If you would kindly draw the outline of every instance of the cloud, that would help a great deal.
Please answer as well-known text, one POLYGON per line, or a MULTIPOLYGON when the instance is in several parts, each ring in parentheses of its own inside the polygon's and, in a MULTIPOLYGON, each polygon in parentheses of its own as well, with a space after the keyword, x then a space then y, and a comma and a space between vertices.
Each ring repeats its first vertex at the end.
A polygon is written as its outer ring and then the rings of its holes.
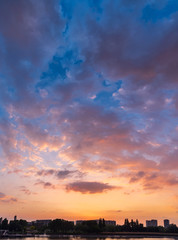
POLYGON ((5 196, 5 194, 1 192, 0 193, 0 198, 4 198, 5 196))
MULTIPOLYGON (((95 65, 98 71, 102 69, 108 78, 112 78, 114 79, 128 77, 136 82, 143 83, 149 83, 153 81, 159 81, 158 77, 161 73, 162 79, 166 83, 167 76, 172 82, 176 83, 176 76, 175 74, 177 71, 173 63, 175 60, 175 54, 177 47, 175 29, 177 26, 177 14, 172 14, 170 18, 172 18, 172 22, 167 21, 163 22, 155 21, 154 28, 154 38, 150 34, 150 26, 143 21, 138 21, 139 16, 141 17, 142 12, 147 4, 145 3, 133 5, 127 5, 128 9, 133 9, 138 13, 135 15, 131 12, 124 13, 121 8, 119 8, 120 3, 113 2, 110 6, 105 5, 106 14, 111 16, 113 13, 113 17, 109 19, 103 18, 103 25, 96 21, 91 21, 88 26, 90 33, 93 37, 89 41, 96 47, 91 50, 93 55, 92 56, 90 50, 84 49, 88 57, 95 65), (156 31, 160 28, 162 29, 162 33, 156 31), (109 31, 104 31, 106 27, 109 31), (168 58, 172 55, 172 59, 168 58), (120 24, 117 25, 118 20, 120 24), (171 38, 169 37, 172 32, 171 38), (116 24, 110 24, 115 22, 116 24), (138 47, 139 43, 141 47, 138 47)), ((155 4, 155 8, 160 4, 155 4)))
POLYGON ((42 129, 38 126, 36 126, 30 123, 25 123, 20 125, 23 128, 27 138, 31 143, 35 147, 39 148, 39 150, 43 151, 47 149, 49 149, 49 151, 56 151, 60 149, 63 145, 63 143, 62 139, 58 136, 51 136, 46 129, 46 132, 45 129, 42 129))
POLYGON ((117 210, 117 212, 124 212, 121 210, 117 210))
POLYGON ((66 177, 71 175, 72 174, 76 172, 74 171, 64 170, 62 171, 63 170, 57 172, 57 178, 61 179, 65 179, 66 177))
POLYGON ((56 172, 55 171, 54 169, 51 169, 47 170, 41 170, 37 172, 37 175, 42 176, 47 176, 52 175, 56 172))
POLYGON ((22 192, 27 195, 36 194, 36 193, 31 191, 27 188, 24 186, 20 186, 19 188, 21 192, 22 192))
MULTIPOLYGON (((166 153, 162 159, 162 161, 160 163, 160 169, 165 170, 177 170, 178 168, 178 163, 177 159, 178 149, 176 149, 170 153, 166 153)), ((177 143, 178 139, 175 138, 173 141, 176 143, 177 143)))
POLYGON ((4 156, 7 161, 7 165, 12 166, 20 164, 22 161, 22 157, 19 151, 17 144, 17 133, 16 129, 13 128, 13 124, 11 124, 8 120, 6 123, 5 119, 4 119, 0 121, 0 129, 1 133, 0 135, 1 147, 3 151, 4 156))
POLYGON ((173 187, 178 185, 178 180, 177 175, 169 173, 166 173, 158 171, 154 172, 155 171, 141 171, 137 172, 131 171, 126 173, 124 173, 119 176, 128 178, 130 184, 134 184, 139 183, 145 191, 146 190, 153 190, 162 189, 168 187, 173 187))
POLYGON ((4 108, 11 108, 14 116, 19 115, 32 119, 40 116, 44 114, 47 106, 47 102, 41 102, 39 95, 34 92, 34 88, 36 83, 35 79, 40 74, 41 70, 48 60, 55 52, 61 39, 61 30, 64 26, 64 22, 59 14, 58 1, 54 0, 53 2, 43 1, 38 1, 38 4, 33 0, 28 0, 24 2, 20 0, 15 4, 9 0, 0 2, 0 27, 1 39, 0 43, 3 50, 1 51, 4 61, 1 61, 2 67, 1 72, 4 76, 1 86, 1 98, 4 108), (12 86, 8 89, 7 85, 12 86))
POLYGON ((54 189, 57 187, 55 185, 49 182, 41 181, 43 180, 39 180, 33 185, 39 185, 46 189, 54 189))
MULTIPOLYGON (((43 177, 45 181, 35 180, 37 185, 47 188, 56 188, 53 183, 45 179, 51 176, 58 180, 73 181, 65 186, 67 191, 77 191, 83 193, 102 193, 116 188, 106 183, 81 181, 82 176, 87 172, 92 178, 97 174, 117 180, 121 177, 125 178, 130 185, 138 185, 145 190, 153 190, 176 187, 177 183, 178 156, 177 147, 178 143, 177 132, 178 87, 177 76, 178 70, 176 65, 178 44, 177 30, 178 16, 173 2, 165 1, 161 4, 157 1, 137 1, 136 5, 128 1, 62 1, 48 1, 20 0, 16 3, 9 0, 1 0, 0 5, 0 53, 1 57, 0 88, 0 113, 3 119, 0 123, 0 138, 1 146, 0 165, 11 168, 9 172, 34 177, 43 177), (33 162, 36 169, 28 170, 29 161, 33 162), (55 168, 60 165, 60 169, 55 168)), ((28 195, 32 192, 23 187, 21 191, 28 195)), ((126 190, 126 195, 131 193, 126 190)))
POLYGON ((42 176, 49 176, 53 175, 54 176, 58 179, 64 179, 74 177, 81 177, 85 174, 77 170, 61 170, 49 169, 47 170, 41 170, 37 172, 37 175, 42 176))
POLYGON ((72 191, 79 192, 83 194, 93 194, 106 192, 110 190, 116 189, 116 187, 108 184, 107 183, 93 182, 81 182, 77 181, 77 182, 70 183, 67 185, 66 186, 66 190, 68 191, 72 191))
POLYGON ((18 201, 18 199, 14 197, 7 195, 3 194, 5 193, 0 192, 0 202, 3 203, 14 203, 18 201))

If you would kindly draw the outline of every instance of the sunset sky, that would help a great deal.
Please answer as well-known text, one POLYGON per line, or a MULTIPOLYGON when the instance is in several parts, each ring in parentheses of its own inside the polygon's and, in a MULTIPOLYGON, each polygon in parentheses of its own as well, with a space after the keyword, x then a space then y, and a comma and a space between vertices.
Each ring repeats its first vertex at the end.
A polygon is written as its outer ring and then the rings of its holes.
POLYGON ((171 222, 178 224, 178 30, 178 0, 172 0, 36 0, 0 0, 0 217, 11 219, 15 216, 29 220, 62 218, 67 220, 104 218, 116 221, 122 225, 125 218, 137 218, 144 223, 146 219, 158 219, 160 226, 167 217, 171 222))

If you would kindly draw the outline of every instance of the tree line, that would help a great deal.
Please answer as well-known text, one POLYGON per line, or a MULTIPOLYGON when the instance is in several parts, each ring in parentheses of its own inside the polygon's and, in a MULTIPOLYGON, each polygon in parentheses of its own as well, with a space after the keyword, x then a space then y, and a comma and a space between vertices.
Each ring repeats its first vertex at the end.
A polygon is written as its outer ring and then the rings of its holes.
POLYGON ((99 219, 99 222, 94 220, 90 220, 81 222, 80 224, 74 225, 74 222, 63 220, 65 219, 56 219, 51 221, 47 224, 42 224, 35 222, 30 223, 30 224, 25 220, 21 219, 8 222, 8 221, 9 220, 5 219, 1 222, 0 226, 0 230, 9 230, 10 233, 25 233, 44 234, 42 233, 51 234, 90 234, 94 233, 125 232, 150 232, 173 233, 178 233, 178 227, 174 224, 170 224, 167 228, 161 227, 163 226, 153 227, 144 227, 143 224, 139 223, 137 219, 136 221, 125 219, 124 225, 108 225, 106 224, 104 219, 99 219))

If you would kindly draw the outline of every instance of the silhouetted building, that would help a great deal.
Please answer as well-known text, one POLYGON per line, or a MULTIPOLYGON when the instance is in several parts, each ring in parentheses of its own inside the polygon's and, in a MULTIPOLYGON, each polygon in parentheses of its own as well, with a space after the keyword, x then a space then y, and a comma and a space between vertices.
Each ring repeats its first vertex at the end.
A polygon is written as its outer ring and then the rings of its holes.
POLYGON ((129 220, 127 219, 125 219, 124 224, 126 226, 130 226, 129 220))
POLYGON ((157 220, 151 219, 153 220, 146 220, 146 227, 157 227, 158 223, 157 225, 157 220))
POLYGON ((17 216, 14 216, 14 221, 16 221, 17 220, 17 216))
POLYGON ((74 221, 66 221, 72 224, 74 227, 74 221))
POLYGON ((171 222, 167 219, 164 219, 164 226, 165 228, 169 227, 170 223, 171 222))
POLYGON ((85 225, 86 223, 86 226, 89 222, 90 224, 93 223, 98 224, 99 222, 99 220, 76 220, 76 225, 85 225), (98 221, 98 222, 97 223, 97 221, 98 221))
POLYGON ((2 216, 0 219, 0 224, 2 224, 2 216))
POLYGON ((84 220, 76 220, 76 225, 80 225, 84 222, 86 221, 84 220))
MULTIPOLYGON (((104 222, 106 226, 109 225, 116 226, 116 221, 112 220, 104 220, 104 222)), ((77 225, 81 224, 79 225, 84 224, 86 224, 84 223, 89 221, 87 220, 77 220, 76 222, 76 226, 77 225)), ((88 220, 91 221, 96 222, 98 225, 100 221, 100 219, 96 220, 88 220)))
POLYGON ((146 227, 150 227, 151 225, 151 221, 150 220, 146 220, 146 227))
POLYGON ((105 225, 109 225, 116 226, 116 221, 112 220, 105 220, 105 225))
POLYGON ((48 224, 53 220, 48 219, 46 220, 37 220, 34 222, 38 225, 43 226, 48 226, 48 224))

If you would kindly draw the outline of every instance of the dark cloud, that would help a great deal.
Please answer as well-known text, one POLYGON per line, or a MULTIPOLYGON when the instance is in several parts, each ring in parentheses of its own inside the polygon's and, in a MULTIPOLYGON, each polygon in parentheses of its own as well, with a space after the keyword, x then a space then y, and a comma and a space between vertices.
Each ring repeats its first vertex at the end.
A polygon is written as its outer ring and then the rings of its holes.
POLYGON ((46 176, 53 175, 56 171, 52 169, 48 169, 50 170, 41 170, 37 172, 37 175, 42 176, 46 176))
POLYGON ((135 182, 139 180, 145 176, 145 172, 141 171, 137 172, 139 173, 135 173, 137 174, 133 177, 131 177, 130 182, 131 183, 135 182))
POLYGON ((75 171, 63 170, 64 171, 60 170, 62 171, 58 171, 56 175, 58 179, 64 179, 69 176, 75 173, 75 171))
POLYGON ((92 194, 101 193, 111 190, 116 189, 116 187, 108 184, 107 183, 93 182, 81 182, 77 181, 77 182, 70 183, 67 185, 66 186, 66 190, 68 191, 72 191, 79 192, 83 194, 92 194))
POLYGON ((39 185, 43 187, 43 188, 50 189, 54 189, 57 187, 55 185, 49 182, 41 181, 43 180, 38 180, 35 184, 35 185, 39 185))
POLYGON ((77 170, 65 170, 67 169, 63 170, 59 170, 50 169, 46 170, 41 170, 37 172, 37 175, 42 176, 50 176, 52 175, 59 179, 64 179, 74 177, 82 177, 84 174, 81 172, 77 170))
POLYGON ((19 188, 21 192, 22 192, 27 195, 35 194, 37 193, 33 192, 26 187, 24 186, 20 186, 19 188))
MULTIPOLYGON (((103 19, 99 22, 93 20, 88 22, 88 31, 92 36, 89 40, 94 46, 91 51, 89 48, 83 50, 91 64, 93 63, 99 72, 103 71, 107 77, 115 80, 119 78, 129 78, 140 84, 148 84, 154 81, 159 81, 159 75, 163 76, 161 80, 166 83, 167 78, 176 84, 176 73, 177 71, 175 61, 176 63, 177 38, 178 37, 175 30, 177 27, 177 15, 174 11, 171 16, 173 21, 171 22, 168 20, 164 22, 156 21, 154 24, 154 28, 151 28, 151 24, 147 24, 141 21, 142 10, 143 10, 146 4, 127 5, 128 9, 131 9, 135 11, 126 11, 124 15, 123 8, 119 7, 120 3, 114 1, 110 5, 106 0, 105 13, 103 19), (150 33, 150 31, 155 32, 154 37, 150 33), (162 32, 156 31, 162 27, 162 32), (112 18, 107 18, 106 16, 112 16, 112 18), (104 31, 107 27, 108 31, 104 31)), ((121 3, 124 8, 124 3, 121 3)))

